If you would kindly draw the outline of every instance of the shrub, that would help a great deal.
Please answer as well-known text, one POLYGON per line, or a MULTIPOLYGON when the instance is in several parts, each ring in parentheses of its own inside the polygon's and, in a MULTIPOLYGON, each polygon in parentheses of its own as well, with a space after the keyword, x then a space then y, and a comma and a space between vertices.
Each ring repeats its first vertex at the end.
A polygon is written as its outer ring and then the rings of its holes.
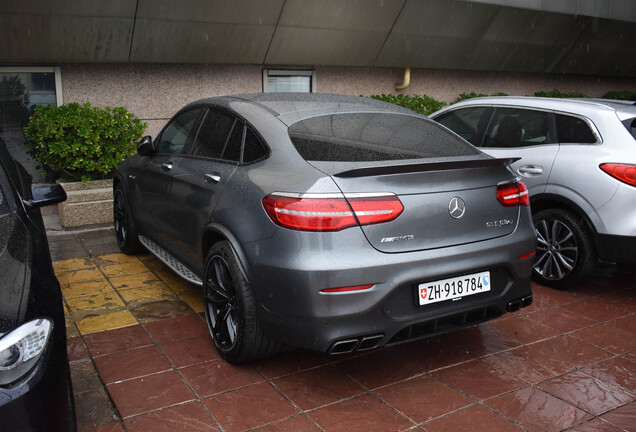
POLYGON ((623 100, 632 101, 636 101, 636 93, 626 90, 624 91, 611 91, 602 96, 604 97, 602 98, 608 99, 623 100))
POLYGON ((372 95, 368 97, 382 101, 396 104, 424 115, 428 115, 442 108, 447 103, 438 101, 435 99, 426 95, 418 95, 410 96, 402 94, 395 95, 391 94, 384 94, 380 95, 372 95))
MULTIPOLYGON (((458 96, 452 103, 455 103, 468 99, 480 97, 485 97, 490 96, 482 93, 478 94, 474 92, 469 93, 471 94, 461 93, 458 96)), ((497 93, 490 95, 493 96, 508 96, 508 94, 501 92, 497 92, 497 93)))
POLYGON ((42 165, 47 174, 52 174, 66 181, 86 181, 109 178, 123 160, 135 152, 137 142, 141 137, 147 125, 132 114, 125 107, 107 108, 96 108, 86 104, 71 103, 63 106, 37 106, 24 131, 28 147, 35 161, 42 165))
POLYGON ((560 98, 587 98, 590 97, 582 93, 577 92, 573 92, 565 93, 555 88, 551 91, 547 92, 548 91, 541 91, 535 92, 535 96, 539 97, 560 98))

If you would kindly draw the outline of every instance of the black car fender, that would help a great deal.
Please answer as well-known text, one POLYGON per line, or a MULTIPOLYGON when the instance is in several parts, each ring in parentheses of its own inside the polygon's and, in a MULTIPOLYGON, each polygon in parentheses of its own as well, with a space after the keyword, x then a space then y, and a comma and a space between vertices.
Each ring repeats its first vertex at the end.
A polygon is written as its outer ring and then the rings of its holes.
POLYGON ((202 239, 201 249, 203 257, 201 261, 205 261, 205 257, 212 246, 219 241, 227 240, 238 258, 241 269, 249 281, 254 281, 247 258, 237 238, 231 231, 221 224, 215 223, 210 223, 205 229, 202 239))

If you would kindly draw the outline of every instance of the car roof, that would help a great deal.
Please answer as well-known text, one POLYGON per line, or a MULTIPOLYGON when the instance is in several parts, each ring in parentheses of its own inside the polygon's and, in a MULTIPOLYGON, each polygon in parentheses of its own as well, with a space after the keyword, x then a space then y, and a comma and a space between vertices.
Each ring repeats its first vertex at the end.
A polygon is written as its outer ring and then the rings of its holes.
POLYGON ((385 112, 405 114, 419 116, 417 113, 399 106, 369 98, 345 95, 318 93, 254 93, 252 94, 243 94, 215 97, 198 100, 192 104, 208 104, 220 106, 235 110, 240 111, 239 105, 246 104, 260 108, 263 114, 267 113, 278 118, 288 126, 300 120, 319 115, 350 112, 385 112))
MULTIPOLYGON (((572 98, 553 98, 522 96, 494 96, 492 97, 480 97, 462 101, 442 109, 438 113, 463 106, 484 105, 498 105, 517 106, 568 112, 574 112, 582 114, 601 111, 618 112, 624 115, 632 116, 636 116, 636 107, 635 102, 604 99, 572 98)), ((436 116, 436 112, 431 116, 436 116)))

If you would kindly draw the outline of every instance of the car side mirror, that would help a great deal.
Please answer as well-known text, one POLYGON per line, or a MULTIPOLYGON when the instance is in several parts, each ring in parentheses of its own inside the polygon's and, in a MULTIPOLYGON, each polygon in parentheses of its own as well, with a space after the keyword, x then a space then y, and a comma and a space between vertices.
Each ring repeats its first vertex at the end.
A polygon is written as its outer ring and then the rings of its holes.
POLYGON ((31 209, 38 208, 65 201, 67 196, 62 186, 58 184, 37 186, 32 187, 32 200, 24 200, 24 204, 27 209, 31 209))
POLYGON ((143 156, 147 156, 153 154, 155 150, 153 144, 152 137, 150 136, 144 136, 139 142, 137 146, 137 153, 143 156))

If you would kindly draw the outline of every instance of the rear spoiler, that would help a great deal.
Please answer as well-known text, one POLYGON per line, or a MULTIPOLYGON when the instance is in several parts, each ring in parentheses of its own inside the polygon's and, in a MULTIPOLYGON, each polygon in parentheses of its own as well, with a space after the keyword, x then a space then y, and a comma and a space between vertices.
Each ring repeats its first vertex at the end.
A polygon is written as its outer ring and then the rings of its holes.
POLYGON ((401 165, 385 165, 373 166, 348 170, 335 174, 334 177, 346 178, 408 173, 453 170, 475 168, 482 168, 500 166, 508 166, 522 158, 489 158, 487 159, 480 159, 453 161, 430 162, 401 165))

